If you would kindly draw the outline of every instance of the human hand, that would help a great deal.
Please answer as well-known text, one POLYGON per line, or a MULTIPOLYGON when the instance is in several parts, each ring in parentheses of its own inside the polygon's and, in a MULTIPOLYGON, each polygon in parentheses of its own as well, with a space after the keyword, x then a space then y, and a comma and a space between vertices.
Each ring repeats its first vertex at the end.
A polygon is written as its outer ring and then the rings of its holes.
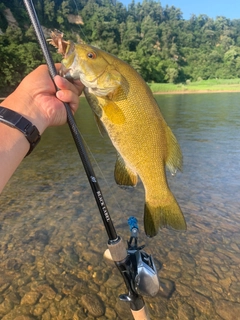
MULTIPOLYGON (((5 106, 18 112, 31 121, 38 129, 42 133, 47 127, 65 124, 67 120, 66 108, 61 101, 69 103, 72 112, 75 113, 79 104, 79 96, 83 89, 83 85, 79 80, 72 83, 58 75, 53 79, 60 90, 56 92, 55 87, 50 76, 46 65, 41 65, 24 78, 13 94, 8 97, 5 101, 5 106)), ((57 71, 60 68, 61 64, 56 64, 57 71)))

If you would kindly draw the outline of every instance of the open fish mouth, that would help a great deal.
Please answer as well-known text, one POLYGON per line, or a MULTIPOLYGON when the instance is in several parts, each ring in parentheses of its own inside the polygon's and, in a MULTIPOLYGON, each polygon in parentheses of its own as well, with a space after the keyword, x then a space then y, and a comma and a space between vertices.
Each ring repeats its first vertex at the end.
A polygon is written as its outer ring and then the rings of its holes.
MULTIPOLYGON (((64 59, 66 59, 74 52, 75 48, 75 44, 71 41, 67 41, 63 39, 64 34, 60 31, 56 29, 53 31, 51 31, 51 39, 46 40, 57 49, 58 49, 58 53, 62 55, 64 59)), ((86 81, 85 77, 85 73, 80 70, 78 70, 80 80, 84 80, 82 81, 86 83, 84 84, 93 87, 97 85, 97 80, 105 71, 104 69, 101 74, 100 74, 90 81, 86 81)), ((71 69, 65 67, 63 63, 59 71, 59 75, 66 78, 71 81, 72 79, 71 72, 70 74, 71 69)))

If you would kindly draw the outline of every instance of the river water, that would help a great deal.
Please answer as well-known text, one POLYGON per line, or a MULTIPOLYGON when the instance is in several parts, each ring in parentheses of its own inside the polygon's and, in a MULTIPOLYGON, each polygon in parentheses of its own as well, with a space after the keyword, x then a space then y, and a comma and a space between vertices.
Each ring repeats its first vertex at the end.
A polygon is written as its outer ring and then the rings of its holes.
MULTIPOLYGON (((214 94, 162 95, 156 97, 165 119, 177 137, 184 156, 183 173, 179 173, 174 177, 168 176, 170 186, 184 213, 188 227, 186 233, 163 229, 152 239, 146 238, 143 229, 144 192, 141 183, 131 192, 117 188, 113 178, 115 152, 108 138, 100 136, 91 112, 84 98, 80 99, 81 107, 75 117, 88 148, 93 166, 118 234, 126 241, 130 237, 126 220, 133 214, 139 221, 140 233, 139 244, 146 243, 145 250, 154 257, 161 285, 160 293, 156 297, 144 299, 152 319, 206 320, 240 319, 240 197, 240 141, 239 137, 240 123, 240 93, 219 93, 214 94)), ((0 198, 0 319, 75 319, 132 319, 127 303, 119 301, 118 295, 126 292, 122 279, 114 265, 102 258, 106 248, 107 236, 67 125, 60 128, 50 128, 44 134, 41 142, 31 156, 25 159, 6 187, 0 198)))

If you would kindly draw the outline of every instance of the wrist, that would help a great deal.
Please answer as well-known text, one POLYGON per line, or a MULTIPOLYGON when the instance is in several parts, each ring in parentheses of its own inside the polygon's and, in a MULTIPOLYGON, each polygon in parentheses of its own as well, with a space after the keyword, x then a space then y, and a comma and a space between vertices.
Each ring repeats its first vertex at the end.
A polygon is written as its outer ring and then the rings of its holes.
POLYGON ((36 126, 40 134, 40 135, 44 132, 48 125, 47 121, 39 109, 34 103, 34 100, 28 92, 21 92, 21 88, 17 88, 16 90, 1 103, 1 105, 16 112, 20 114, 28 120, 34 125, 36 126))
POLYGON ((12 110, 2 106, 0 106, 0 123, 2 123, 12 128, 19 130, 25 137, 29 143, 30 145, 29 151, 28 151, 27 155, 29 155, 39 142, 41 138, 41 137, 37 128, 28 120, 20 114, 12 110))

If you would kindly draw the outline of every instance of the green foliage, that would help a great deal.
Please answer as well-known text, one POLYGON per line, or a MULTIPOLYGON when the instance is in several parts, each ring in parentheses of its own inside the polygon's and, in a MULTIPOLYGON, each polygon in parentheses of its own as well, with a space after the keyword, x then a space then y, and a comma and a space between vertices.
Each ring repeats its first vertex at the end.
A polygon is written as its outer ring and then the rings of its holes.
MULTIPOLYGON (((120 1, 102 0, 33 0, 41 25, 50 29, 57 28, 65 34, 65 39, 76 41, 81 37, 85 41, 102 49, 118 56, 134 67, 143 77, 147 81, 152 84, 156 82, 175 83, 189 83, 188 88, 192 81, 221 78, 228 79, 240 78, 240 19, 231 20, 224 17, 210 18, 206 15, 192 15, 189 20, 184 20, 180 9, 173 6, 162 7, 160 1, 154 0, 144 0, 140 3, 133 0, 127 9, 120 1), (84 25, 79 26, 68 21, 68 14, 81 15, 84 25)), ((1 58, 0 71, 1 76, 0 91, 5 93, 7 88, 13 89, 26 74, 44 61, 32 27, 22 0, 2 0, 0 6, 0 54, 1 58), (6 9, 10 9, 17 23, 9 25, 6 16, 6 9)), ((55 61, 59 61, 60 57, 53 48, 51 48, 55 61)))
POLYGON ((177 92, 181 93, 206 92, 217 92, 228 91, 230 87, 232 92, 233 91, 239 92, 240 78, 235 78, 237 79, 211 79, 205 80, 199 79, 199 81, 193 82, 189 80, 187 80, 185 84, 181 83, 176 84, 170 83, 150 83, 148 84, 153 93, 160 93, 177 92))

